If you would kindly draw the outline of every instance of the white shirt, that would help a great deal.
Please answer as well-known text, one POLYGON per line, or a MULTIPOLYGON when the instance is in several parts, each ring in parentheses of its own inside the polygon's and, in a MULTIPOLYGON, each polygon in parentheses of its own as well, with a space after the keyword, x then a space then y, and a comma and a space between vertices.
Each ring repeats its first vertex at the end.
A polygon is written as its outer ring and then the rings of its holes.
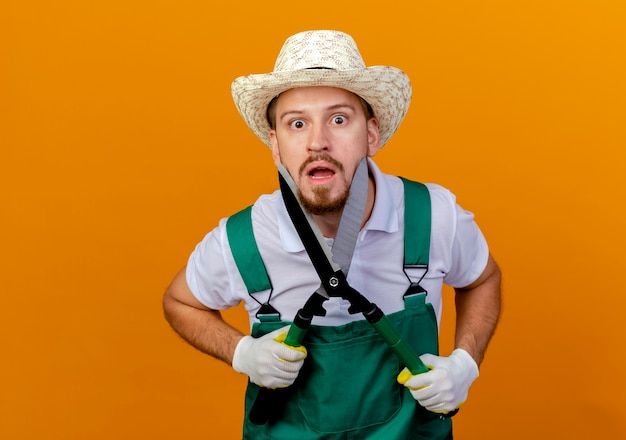
MULTIPOLYGON (((376 199, 370 219, 359 234, 348 275, 349 284, 381 308, 385 314, 404 309, 402 297, 410 283, 403 270, 404 234, 404 187, 399 177, 383 174, 370 159, 369 166, 376 183, 376 199)), ((427 184, 431 199, 432 221, 429 268, 421 284, 428 292, 427 299, 433 306, 439 323, 441 317, 442 283, 455 287, 464 287, 475 281, 485 268, 489 253, 487 244, 471 213, 458 207, 454 194, 439 185, 427 184)), ((308 298, 320 285, 319 279, 286 210, 279 190, 259 198, 252 207, 252 222, 256 240, 272 284, 270 304, 279 311, 283 321, 291 321, 308 298)), ((253 298, 249 295, 231 254, 226 232, 226 219, 222 219, 217 227, 205 236, 190 256, 186 270, 187 283, 198 300, 211 309, 222 310, 244 302, 250 318, 250 325, 258 321, 256 316, 261 304, 267 301, 270 291, 255 293, 253 298)), ((327 314, 323 317, 314 317, 313 323, 317 325, 338 325, 364 318, 361 314, 349 315, 349 304, 341 298, 332 298, 324 303, 327 314)), ((420 278, 424 269, 410 269, 411 275, 420 278)))

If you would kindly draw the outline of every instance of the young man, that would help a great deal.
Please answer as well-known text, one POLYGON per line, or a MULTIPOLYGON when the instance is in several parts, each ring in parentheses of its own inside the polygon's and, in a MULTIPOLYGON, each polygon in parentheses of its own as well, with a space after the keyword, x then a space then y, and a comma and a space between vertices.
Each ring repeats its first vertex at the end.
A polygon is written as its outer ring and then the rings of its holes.
POLYGON ((315 317, 299 348, 280 343, 299 309, 320 286, 320 280, 290 218, 280 191, 260 197, 252 207, 250 219, 256 243, 272 286, 250 294, 232 251, 226 218, 191 253, 188 265, 176 276, 164 297, 164 313, 171 326, 190 344, 249 376, 243 438, 302 439, 452 439, 450 415, 464 402, 496 326, 500 311, 500 272, 471 213, 459 208, 452 193, 435 184, 426 185, 429 202, 419 209, 428 214, 427 270, 404 264, 405 230, 411 220, 405 218, 405 188, 400 178, 382 173, 371 159, 390 138, 405 116, 411 97, 411 85, 405 74, 394 67, 366 67, 351 36, 335 31, 311 31, 297 34, 286 40, 272 73, 237 78, 232 85, 233 98, 248 127, 271 149, 274 162, 286 169, 297 187, 299 202, 311 215, 329 244, 335 239, 352 181, 363 158, 367 158, 368 174, 365 210, 348 274, 348 284, 380 308, 431 371, 412 375, 361 314, 350 313, 348 301, 334 296, 324 302, 325 315, 315 317), (442 283, 455 287, 457 316, 455 350, 447 356, 438 356, 437 326, 441 311, 442 283), (273 418, 265 423, 252 423, 247 416, 261 388, 287 388, 283 404, 271 408, 273 418), (251 335, 244 336, 221 318, 220 311, 243 301, 250 315, 251 335), (409 286, 417 284, 427 292, 416 305, 403 298, 409 286))

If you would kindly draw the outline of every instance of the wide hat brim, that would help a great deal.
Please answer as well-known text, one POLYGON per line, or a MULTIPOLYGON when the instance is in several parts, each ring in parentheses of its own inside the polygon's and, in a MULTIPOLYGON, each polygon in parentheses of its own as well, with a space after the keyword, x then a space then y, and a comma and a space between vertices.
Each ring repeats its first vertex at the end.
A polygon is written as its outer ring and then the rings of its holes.
POLYGON ((316 69, 307 69, 291 71, 281 71, 264 74, 256 74, 237 78, 232 84, 231 91, 237 109, 248 126, 266 145, 271 147, 269 133, 271 129, 266 117, 267 107, 273 98, 290 89, 300 87, 325 86, 342 88, 359 96, 369 103, 378 121, 380 134, 380 147, 384 146, 397 129, 405 116, 411 100, 412 91, 410 81, 407 75, 399 69, 389 66, 372 66, 367 68, 348 70, 316 69))

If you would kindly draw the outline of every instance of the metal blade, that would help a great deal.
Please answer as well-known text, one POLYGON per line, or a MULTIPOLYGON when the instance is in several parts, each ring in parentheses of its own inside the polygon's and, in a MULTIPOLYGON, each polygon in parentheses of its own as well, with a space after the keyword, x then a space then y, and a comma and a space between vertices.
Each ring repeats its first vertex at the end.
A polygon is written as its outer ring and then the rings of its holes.
POLYGON ((359 164, 350 187, 350 194, 343 211, 335 240, 332 247, 332 253, 334 262, 338 264, 346 275, 348 273, 361 226, 366 207, 368 192, 368 172, 367 159, 364 157, 359 164))
MULTIPOLYGON (((342 268, 336 263, 335 263, 332 257, 332 252, 310 212, 304 209, 300 205, 300 209, 304 215, 323 251, 329 263, 335 271, 342 268)), ((292 194, 297 198, 298 192, 297 186, 289 173, 283 165, 279 163, 278 167, 279 173, 287 184, 292 194)))

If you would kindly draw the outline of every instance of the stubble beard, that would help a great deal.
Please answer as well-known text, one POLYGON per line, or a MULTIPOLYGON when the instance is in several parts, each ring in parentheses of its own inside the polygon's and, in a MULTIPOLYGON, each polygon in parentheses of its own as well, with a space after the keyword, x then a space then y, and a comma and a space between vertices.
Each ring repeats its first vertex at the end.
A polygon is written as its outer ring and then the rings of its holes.
MULTIPOLYGON (((332 198, 330 188, 325 186, 312 188, 312 196, 305 196, 299 188, 298 192, 298 197, 303 208, 313 215, 320 215, 341 213, 349 197, 349 185, 346 184, 345 189, 338 197, 332 198)), ((317 160, 324 160, 334 165, 342 178, 343 176, 344 168, 342 164, 326 154, 309 157, 301 166, 300 171, 301 176, 308 163, 317 160)))
POLYGON ((299 190, 299 197, 302 207, 313 215, 320 215, 340 213, 343 209, 348 199, 349 193, 348 187, 340 196, 333 199, 330 195, 330 189, 325 187, 313 188, 313 197, 305 197, 299 190))

